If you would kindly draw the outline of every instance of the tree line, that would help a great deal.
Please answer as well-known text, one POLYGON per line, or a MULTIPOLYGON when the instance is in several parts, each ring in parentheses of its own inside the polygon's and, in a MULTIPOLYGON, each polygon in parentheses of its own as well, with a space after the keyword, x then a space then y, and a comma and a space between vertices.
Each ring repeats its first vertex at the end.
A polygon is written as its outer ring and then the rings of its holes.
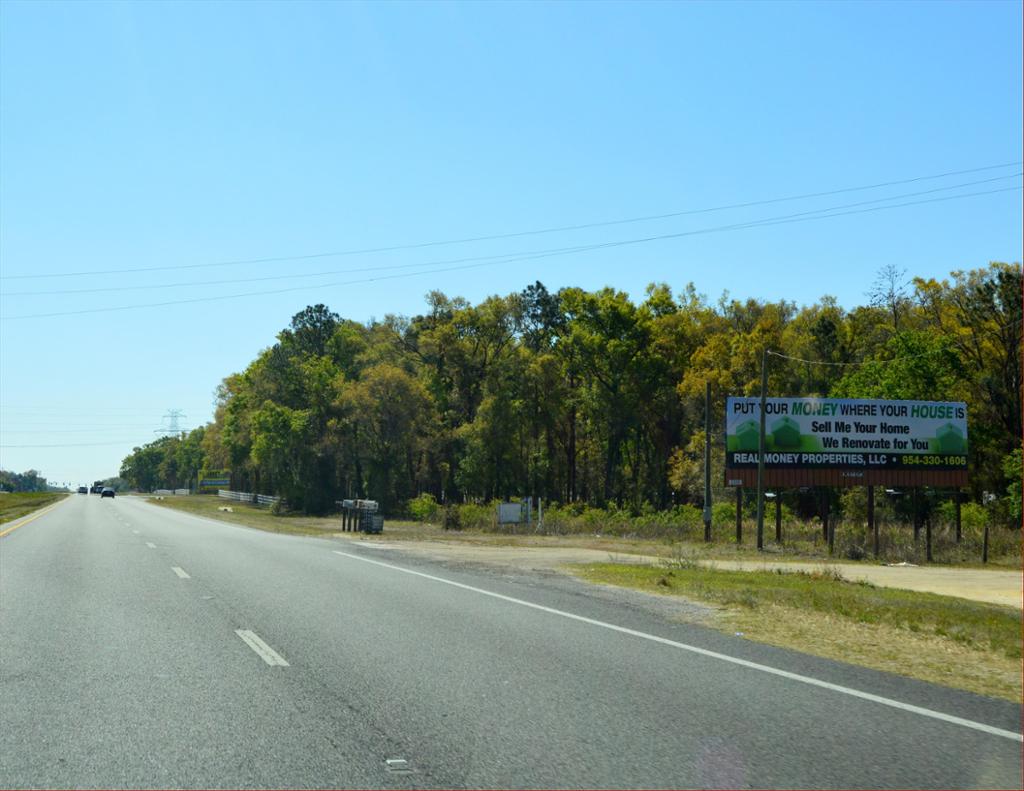
POLYGON ((0 491, 13 492, 43 492, 48 491, 52 488, 38 470, 31 469, 21 473, 0 469, 0 491))
MULTIPOLYGON (((986 492, 1003 497, 1020 481, 1022 276, 1020 264, 993 263, 977 270, 951 272, 949 280, 909 279, 894 265, 880 270, 864 305, 846 310, 828 295, 811 306, 723 296, 712 304, 690 284, 676 294, 666 284, 652 284, 640 302, 611 287, 592 292, 567 287, 552 294, 540 281, 508 296, 492 296, 477 304, 432 290, 424 313, 411 317, 392 315, 365 324, 343 318, 323 304, 306 307, 244 371, 227 376, 217 390, 215 420, 202 428, 135 448, 123 463, 120 476, 141 489, 187 487, 200 469, 230 469, 233 488, 283 496, 292 509, 324 514, 342 497, 369 497, 392 513, 420 494, 453 504, 531 495, 550 501, 641 511, 703 501, 704 383, 711 382, 714 426, 723 426, 726 395, 759 395, 762 350, 788 355, 769 357, 768 394, 965 401, 969 410, 971 497, 980 502, 986 492)), ((715 430, 715 487, 722 493, 723 436, 715 430)))

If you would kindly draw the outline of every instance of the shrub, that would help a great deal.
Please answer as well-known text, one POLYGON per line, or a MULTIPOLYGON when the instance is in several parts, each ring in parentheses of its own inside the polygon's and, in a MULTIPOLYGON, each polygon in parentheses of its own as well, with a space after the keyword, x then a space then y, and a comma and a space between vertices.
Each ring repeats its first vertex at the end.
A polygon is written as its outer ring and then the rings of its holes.
POLYGON ((964 530, 981 532, 986 524, 990 520, 986 508, 978 503, 968 502, 961 505, 961 523, 964 530))
POLYGON ((736 516, 735 502, 718 502, 712 504, 712 521, 714 526, 721 526, 727 524, 734 524, 736 516))
POLYGON ((460 513, 461 527, 464 528, 486 530, 491 529, 496 526, 496 506, 492 504, 476 504, 471 503, 460 506, 460 513))
POLYGON ((443 511, 443 518, 442 522, 444 530, 457 530, 461 529, 460 511, 458 505, 447 505, 443 511))
POLYGON ((440 507, 433 496, 428 493, 422 493, 417 497, 408 501, 406 509, 413 520, 421 522, 432 522, 436 521, 440 511, 440 507))

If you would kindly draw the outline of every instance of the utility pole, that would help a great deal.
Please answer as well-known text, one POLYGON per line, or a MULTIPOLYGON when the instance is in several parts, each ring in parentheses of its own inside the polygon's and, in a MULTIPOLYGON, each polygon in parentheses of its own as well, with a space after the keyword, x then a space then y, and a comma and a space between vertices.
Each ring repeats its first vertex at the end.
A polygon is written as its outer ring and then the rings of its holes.
POLYGON ((762 354, 762 359, 760 411, 759 450, 758 457, 757 480, 757 550, 763 550, 764 534, 764 460, 766 449, 766 440, 765 436, 766 424, 767 359, 768 351, 766 346, 762 354))
POLYGON ((710 425, 710 382, 706 382, 705 393, 705 442, 704 465, 704 508, 703 512, 704 530, 704 542, 711 542, 711 525, 712 517, 711 502, 712 498, 711 489, 711 458, 710 425))

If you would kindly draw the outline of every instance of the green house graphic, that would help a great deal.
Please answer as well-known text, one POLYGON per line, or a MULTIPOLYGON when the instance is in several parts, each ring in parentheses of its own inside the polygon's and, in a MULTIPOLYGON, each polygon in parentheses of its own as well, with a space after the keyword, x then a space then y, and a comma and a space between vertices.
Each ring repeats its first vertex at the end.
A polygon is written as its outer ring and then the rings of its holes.
POLYGON ((738 425, 735 430, 735 435, 739 451, 758 451, 759 447, 759 428, 758 423, 752 420, 748 420, 738 425))
POLYGON ((770 424, 774 441, 775 448, 799 448, 801 444, 801 437, 798 424, 792 419, 788 417, 782 417, 770 424))
POLYGON ((947 422, 936 431, 936 436, 939 452, 945 454, 960 454, 966 452, 966 444, 962 433, 959 428, 947 422))

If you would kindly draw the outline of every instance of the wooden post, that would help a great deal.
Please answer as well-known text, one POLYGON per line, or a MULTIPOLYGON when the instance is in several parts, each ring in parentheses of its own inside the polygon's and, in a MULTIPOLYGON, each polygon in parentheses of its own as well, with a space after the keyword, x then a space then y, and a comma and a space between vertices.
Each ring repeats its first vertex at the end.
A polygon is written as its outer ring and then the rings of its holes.
POLYGON ((873 538, 873 556, 877 559, 879 555, 879 532, 877 523, 875 518, 874 499, 874 486, 867 486, 867 512, 868 526, 873 538))
POLYGON ((834 520, 830 520, 830 506, 829 499, 826 495, 825 501, 824 514, 828 546, 828 552, 830 556, 834 554, 835 526, 834 520))
POLYGON ((781 491, 776 490, 775 505, 775 523, 776 541, 778 544, 782 544, 782 514, 781 491))
POLYGON ((710 543, 712 539, 711 528, 712 515, 711 464, 710 392, 711 388, 710 382, 706 382, 705 391, 705 442, 704 465, 704 508, 703 512, 704 530, 704 541, 710 543))
POLYGON ((956 543, 960 545, 962 538, 961 507, 961 493, 959 488, 954 490, 956 531, 956 543))
POLYGON ((823 488, 819 490, 819 513, 822 523, 822 535, 824 543, 828 541, 828 527, 827 504, 827 491, 823 488))
POLYGON ((913 497, 909 506, 913 509, 913 543, 917 544, 921 536, 921 499, 919 495, 922 487, 916 486, 913 489, 913 497))
POLYGON ((756 544, 758 551, 763 550, 764 526, 764 458, 766 451, 766 398, 767 376, 767 347, 762 352, 762 369, 760 403, 758 460, 757 474, 756 527, 756 544))
POLYGON ((932 549, 932 520, 930 514, 925 521, 926 545, 926 558, 928 562, 933 562, 932 549))
POLYGON ((982 562, 986 565, 988 560, 989 540, 989 527, 987 524, 984 529, 983 540, 983 545, 982 562))
POLYGON ((736 486, 736 544, 742 544, 742 501, 743 497, 742 486, 736 486))

